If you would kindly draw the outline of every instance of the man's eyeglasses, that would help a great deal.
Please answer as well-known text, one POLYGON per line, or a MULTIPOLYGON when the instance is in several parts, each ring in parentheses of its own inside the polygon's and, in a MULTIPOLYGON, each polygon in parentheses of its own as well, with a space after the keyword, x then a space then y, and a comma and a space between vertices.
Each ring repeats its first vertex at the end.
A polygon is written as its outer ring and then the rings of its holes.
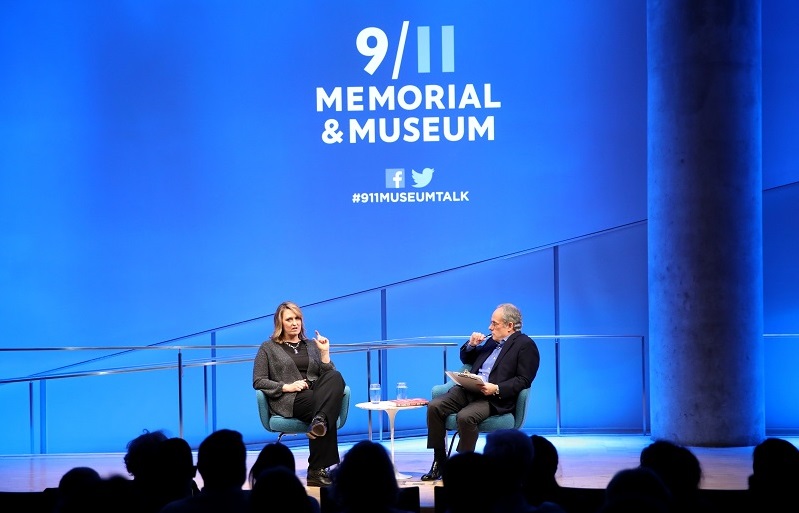
POLYGON ((490 323, 490 327, 498 327, 503 325, 503 323, 497 322, 492 320, 490 323))

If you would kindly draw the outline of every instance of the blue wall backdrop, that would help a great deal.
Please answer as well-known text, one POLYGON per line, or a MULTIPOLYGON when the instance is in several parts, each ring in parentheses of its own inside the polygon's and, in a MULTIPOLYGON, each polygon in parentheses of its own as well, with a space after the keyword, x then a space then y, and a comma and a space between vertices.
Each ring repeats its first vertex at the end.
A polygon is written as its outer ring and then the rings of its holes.
MULTIPOLYGON (((175 369, 0 385, 0 404, 6 416, 0 453, 120 450, 143 429, 181 430, 195 446, 211 429, 231 426, 252 442, 270 439, 257 420, 249 360, 272 329, 268 315, 286 298, 305 306, 306 322, 338 344, 433 336, 460 343, 471 331, 486 330, 491 311, 499 302, 514 301, 525 314, 525 332, 535 335, 601 335, 599 339, 539 339, 543 363, 534 387, 527 428, 638 432, 646 421, 646 361, 640 345, 648 333, 646 275, 646 3, 625 0, 553 2, 321 2, 57 1, 45 3, 10 0, 0 5, 0 313, 3 348, 144 346, 253 319, 259 320, 213 334, 215 345, 254 346, 216 351, 228 364, 185 371, 183 427, 177 421, 178 394, 175 369), (560 405, 555 391, 556 343, 560 348, 560 405)), ((799 174, 793 154, 799 110, 795 101, 798 5, 780 0, 763 5, 763 119, 765 324, 767 333, 797 333, 799 174)), ((127 352, 101 350, 5 352, 0 361, 0 380, 67 368, 72 371, 155 366, 176 361, 176 351, 127 352)), ((767 428, 799 429, 799 415, 789 394, 799 353, 796 338, 767 343, 767 428)), ((443 381, 441 349, 413 348, 371 354, 371 368, 388 385, 407 380, 413 396, 429 396, 430 386, 443 381)), ((358 401, 366 400, 366 353, 352 352, 335 357, 358 401)), ((354 409, 343 432, 357 438, 366 430, 367 413, 354 409)), ((398 429, 412 432, 425 426, 419 410, 398 416, 398 429)), ((183 358, 200 361, 212 355, 208 349, 186 349, 183 358)), ((180 343, 210 345, 205 334, 180 343)), ((457 366, 457 349, 449 349, 449 367, 457 366)))

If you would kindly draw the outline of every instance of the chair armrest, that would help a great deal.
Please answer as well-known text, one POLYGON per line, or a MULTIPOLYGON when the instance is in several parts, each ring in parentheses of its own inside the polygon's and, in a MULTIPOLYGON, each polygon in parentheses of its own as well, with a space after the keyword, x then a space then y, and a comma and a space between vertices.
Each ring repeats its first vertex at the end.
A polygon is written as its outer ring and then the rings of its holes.
POLYGON ((255 390, 256 397, 258 408, 259 415, 262 425, 269 431, 270 412, 267 398, 263 390, 255 390))
POLYGON ((516 409, 514 413, 514 428, 518 429, 522 427, 526 418, 527 404, 528 406, 530 392, 530 388, 526 388, 521 391, 517 397, 516 404, 516 409))
POLYGON ((432 387, 431 398, 435 398, 447 392, 451 388, 455 385, 455 381, 450 381, 444 384, 436 385, 432 387))
POLYGON ((337 422, 339 428, 343 427, 347 419, 348 415, 349 408, 351 395, 351 391, 349 386, 345 385, 343 398, 342 399, 341 410, 339 415, 338 424, 337 422))

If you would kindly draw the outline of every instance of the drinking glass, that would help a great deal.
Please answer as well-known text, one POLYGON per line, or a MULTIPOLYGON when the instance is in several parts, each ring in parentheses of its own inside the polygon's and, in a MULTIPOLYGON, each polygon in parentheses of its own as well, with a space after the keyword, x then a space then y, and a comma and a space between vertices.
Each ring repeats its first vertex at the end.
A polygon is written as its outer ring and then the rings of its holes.
POLYGON ((371 403, 379 403, 381 399, 381 385, 378 383, 371 383, 369 389, 369 395, 371 403))
POLYGON ((399 400, 403 400, 407 399, 407 384, 404 382, 399 382, 397 383, 396 394, 396 398, 399 400))

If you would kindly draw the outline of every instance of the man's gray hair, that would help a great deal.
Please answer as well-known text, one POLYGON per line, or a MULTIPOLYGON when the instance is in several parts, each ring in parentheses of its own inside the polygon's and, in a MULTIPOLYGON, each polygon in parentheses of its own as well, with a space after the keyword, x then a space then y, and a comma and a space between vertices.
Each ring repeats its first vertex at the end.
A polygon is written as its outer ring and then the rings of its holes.
POLYGON ((502 310, 503 321, 507 323, 513 322, 514 331, 521 331, 522 327, 522 315, 519 309, 514 305, 510 303, 502 303, 497 308, 502 310))

